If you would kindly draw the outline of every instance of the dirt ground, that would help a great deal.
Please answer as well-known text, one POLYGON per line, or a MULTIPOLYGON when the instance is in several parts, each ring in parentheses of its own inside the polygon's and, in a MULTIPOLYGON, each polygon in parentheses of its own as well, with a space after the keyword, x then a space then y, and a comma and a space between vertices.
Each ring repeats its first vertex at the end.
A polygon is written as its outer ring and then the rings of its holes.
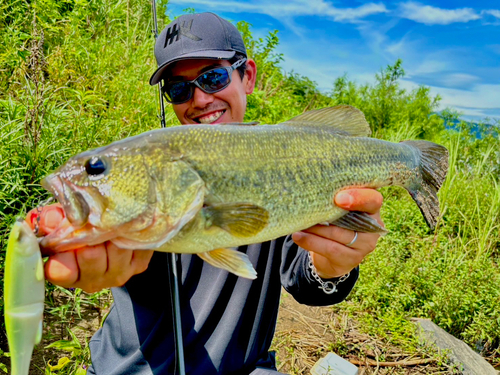
MULTIPOLYGON (((107 297, 103 298, 100 304, 104 308, 98 308, 88 304, 82 304, 80 311, 80 318, 77 311, 69 311, 62 309, 59 314, 68 317, 66 322, 61 320, 56 311, 53 315, 47 312, 48 307, 46 302, 44 317, 44 322, 42 341, 34 347, 29 375, 43 375, 49 364, 53 366, 57 365, 59 359, 65 356, 70 357, 70 352, 66 352, 59 349, 51 348, 46 348, 46 346, 59 340, 65 340, 70 341, 71 337, 68 333, 68 328, 73 332, 82 346, 85 346, 95 332, 99 327, 112 302, 110 292, 107 297)), ((68 296, 61 293, 55 293, 50 297, 54 299, 53 306, 66 306, 70 305, 68 296)), ((5 332, 0 332, 0 349, 4 351, 8 351, 8 347, 5 332)), ((10 359, 4 356, 0 358, 0 363, 7 365, 9 375, 10 373, 10 359)))
POLYGON ((283 294, 273 348, 277 352, 278 366, 279 371, 288 374, 310 374, 310 370, 318 360, 324 357, 330 352, 335 353, 358 367, 358 375, 381 374, 460 374, 457 370, 443 363, 435 356, 430 356, 428 348, 424 348, 416 354, 406 353, 399 348, 388 343, 360 332, 358 323, 355 318, 350 317, 346 314, 338 314, 330 307, 311 307, 299 304, 290 296, 285 293, 283 294))
MULTIPOLYGON (((459 372, 427 354, 429 350, 423 350, 418 355, 405 353, 399 348, 360 332, 359 325, 355 319, 344 314, 339 314, 327 307, 310 307, 298 304, 292 297, 284 293, 282 299, 275 337, 272 349, 277 352, 278 370, 286 374, 310 374, 310 370, 315 363, 330 352, 334 352, 357 366, 359 370, 358 375, 382 374, 455 374, 459 372)), ((48 363, 55 365, 61 357, 67 354, 60 350, 43 348, 52 342, 63 339, 68 340, 67 328, 71 328, 81 344, 85 345, 98 327, 107 312, 107 308, 101 309, 83 306, 81 313, 82 319, 72 318, 64 324, 50 313, 45 315, 43 341, 34 349, 30 375, 43 375, 48 363)), ((9 358, 1 357, 0 361, 9 367, 9 358)))

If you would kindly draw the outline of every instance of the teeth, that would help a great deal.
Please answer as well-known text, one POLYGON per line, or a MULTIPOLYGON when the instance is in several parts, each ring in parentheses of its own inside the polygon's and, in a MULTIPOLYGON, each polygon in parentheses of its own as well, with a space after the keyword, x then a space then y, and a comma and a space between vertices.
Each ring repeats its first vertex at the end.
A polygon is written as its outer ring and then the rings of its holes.
POLYGON ((205 116, 199 117, 197 120, 202 124, 209 124, 215 121, 221 117, 224 112, 225 111, 216 111, 218 112, 213 112, 212 114, 205 116))

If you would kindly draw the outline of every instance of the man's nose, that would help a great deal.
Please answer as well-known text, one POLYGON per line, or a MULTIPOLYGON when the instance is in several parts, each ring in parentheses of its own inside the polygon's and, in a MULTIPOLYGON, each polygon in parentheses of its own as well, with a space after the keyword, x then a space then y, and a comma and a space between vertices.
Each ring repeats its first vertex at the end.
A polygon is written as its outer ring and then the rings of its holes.
POLYGON ((203 91, 199 88, 195 87, 193 95, 193 106, 199 108, 203 108, 207 106, 209 104, 214 101, 214 99, 213 94, 208 94, 203 91))

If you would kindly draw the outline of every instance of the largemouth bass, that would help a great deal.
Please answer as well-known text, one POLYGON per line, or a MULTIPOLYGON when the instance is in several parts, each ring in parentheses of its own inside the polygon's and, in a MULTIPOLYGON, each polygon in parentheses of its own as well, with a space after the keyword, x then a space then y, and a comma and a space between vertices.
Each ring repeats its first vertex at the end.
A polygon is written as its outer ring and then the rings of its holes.
POLYGON ((11 375, 27 375, 34 346, 41 341, 42 334, 42 325, 44 305, 45 289, 44 271, 40 249, 37 239, 28 224, 23 221, 17 221, 13 226, 8 240, 5 264, 4 285, 4 316, 11 360, 11 375))
POLYGON ((389 185, 398 185, 407 189, 419 207, 431 229, 435 226, 439 211, 437 192, 446 177, 448 165, 447 150, 442 146, 426 141, 406 141, 398 144, 370 138, 370 128, 362 112, 353 107, 344 105, 307 112, 281 124, 253 126, 239 124, 178 126, 149 132, 74 156, 41 183, 62 203, 66 217, 59 228, 41 241, 41 245, 59 251, 110 241, 122 248, 197 254, 209 263, 244 277, 255 278, 255 271, 245 255, 229 248, 270 240, 322 223, 330 223, 359 231, 383 232, 382 228, 366 214, 342 210, 333 203, 335 194, 343 189, 358 187, 378 188, 389 185))

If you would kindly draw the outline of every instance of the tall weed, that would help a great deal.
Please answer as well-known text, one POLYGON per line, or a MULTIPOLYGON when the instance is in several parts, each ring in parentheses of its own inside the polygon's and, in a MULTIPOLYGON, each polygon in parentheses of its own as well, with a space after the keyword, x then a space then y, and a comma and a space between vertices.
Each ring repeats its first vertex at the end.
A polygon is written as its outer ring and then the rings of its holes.
POLYGON ((500 306, 500 274, 498 266, 500 257, 500 231, 499 218, 500 212, 499 185, 491 170, 491 164, 483 162, 491 155, 491 149, 498 149, 500 141, 492 139, 488 142, 469 139, 459 132, 448 132, 448 136, 438 140, 446 145, 450 152, 450 168, 448 176, 439 194, 443 216, 435 233, 428 233, 416 205, 402 189, 391 188, 384 191, 385 201, 382 214, 390 233, 381 240, 375 252, 366 260, 361 269, 361 279, 352 298, 365 308, 383 316, 391 316, 396 311, 409 317, 413 316, 429 318, 454 335, 465 340, 474 348, 479 345, 485 354, 498 353, 500 335, 498 313, 500 306), (469 158, 463 151, 468 148, 474 151, 475 158, 469 158))

